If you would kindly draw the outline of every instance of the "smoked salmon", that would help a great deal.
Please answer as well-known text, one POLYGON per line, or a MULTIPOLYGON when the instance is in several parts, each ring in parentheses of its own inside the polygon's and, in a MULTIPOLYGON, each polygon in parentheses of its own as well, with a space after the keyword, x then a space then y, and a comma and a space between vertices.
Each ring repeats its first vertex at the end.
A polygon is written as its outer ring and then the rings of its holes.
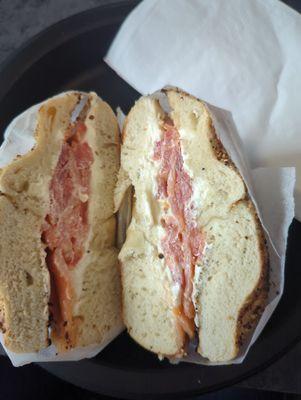
POLYGON ((74 269, 82 257, 89 230, 88 221, 88 207, 89 189, 91 174, 91 166, 93 162, 93 153, 85 139, 86 128, 82 121, 78 121, 67 130, 61 152, 50 185, 50 208, 45 220, 43 238, 47 246, 47 264, 50 272, 52 285, 51 290, 51 301, 52 323, 56 337, 64 339, 68 345, 72 346, 73 331, 72 310, 72 295, 73 289, 70 283, 70 270, 74 269))

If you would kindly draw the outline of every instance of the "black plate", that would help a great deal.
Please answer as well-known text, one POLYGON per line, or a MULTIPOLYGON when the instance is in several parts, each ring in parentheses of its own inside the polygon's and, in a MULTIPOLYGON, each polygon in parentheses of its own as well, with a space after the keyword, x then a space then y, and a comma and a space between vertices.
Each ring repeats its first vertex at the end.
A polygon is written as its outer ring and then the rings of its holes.
MULTIPOLYGON (((67 381, 99 393, 126 398, 153 398, 159 396, 163 398, 204 393, 235 383, 267 366, 278 358, 301 339, 301 273, 300 269, 301 251, 300 241, 301 235, 301 224, 295 221, 290 230, 289 242, 287 258, 285 291, 279 307, 242 365, 207 367, 185 364, 173 366, 166 362, 161 362, 153 355, 145 351, 137 345, 124 333, 113 342, 98 356, 91 360, 85 360, 78 362, 42 364, 44 368, 67 381)), ((26 108, 58 92, 69 89, 94 90, 114 107, 120 105, 126 113, 139 95, 115 74, 102 60, 120 24, 136 3, 135 1, 128 1, 97 8, 74 16, 55 25, 37 36, 21 49, 3 65, 0 71, 0 131, 2 132, 11 119, 26 108)))

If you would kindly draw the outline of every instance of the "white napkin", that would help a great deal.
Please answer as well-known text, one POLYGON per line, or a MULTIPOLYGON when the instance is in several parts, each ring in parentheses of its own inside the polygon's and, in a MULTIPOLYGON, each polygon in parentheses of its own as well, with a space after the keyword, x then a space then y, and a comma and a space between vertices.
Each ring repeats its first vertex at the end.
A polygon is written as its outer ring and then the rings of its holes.
POLYGON ((134 10, 125 21, 110 48, 105 60, 117 73, 142 94, 151 93, 166 85, 178 86, 212 104, 231 111, 252 167, 267 166, 297 166, 297 182, 295 194, 297 219, 301 220, 301 21, 300 15, 279 1, 271 0, 144 0, 134 10))

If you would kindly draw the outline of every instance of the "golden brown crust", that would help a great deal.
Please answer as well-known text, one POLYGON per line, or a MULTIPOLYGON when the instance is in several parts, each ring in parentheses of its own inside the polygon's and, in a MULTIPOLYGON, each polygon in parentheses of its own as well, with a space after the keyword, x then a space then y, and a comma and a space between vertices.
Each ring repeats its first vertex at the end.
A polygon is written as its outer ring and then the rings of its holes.
POLYGON ((245 303, 242 307, 239 313, 237 325, 236 342, 238 349, 243 345, 248 336, 253 330, 260 318, 265 308, 266 307, 269 289, 269 261, 266 243, 263 230, 254 206, 252 202, 249 199, 249 206, 253 213, 257 221, 257 231, 260 238, 260 247, 259 251, 261 256, 262 264, 262 270, 257 285, 247 299, 245 303))

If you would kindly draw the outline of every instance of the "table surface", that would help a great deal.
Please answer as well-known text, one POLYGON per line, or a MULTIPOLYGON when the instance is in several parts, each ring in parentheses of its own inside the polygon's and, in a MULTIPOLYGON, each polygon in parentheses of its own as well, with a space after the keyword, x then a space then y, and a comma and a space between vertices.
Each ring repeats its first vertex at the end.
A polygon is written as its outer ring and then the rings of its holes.
MULTIPOLYGON (((60 20, 69 16, 90 8, 116 1, 115 0, 26 0, 0 0, 0 64, 15 50, 28 39, 45 28, 60 20)), ((239 387, 278 391, 301 394, 301 343, 280 360, 267 369, 253 377, 241 383, 239 387)), ((301 10, 301 0, 287 0, 283 1, 300 12, 301 10)))

